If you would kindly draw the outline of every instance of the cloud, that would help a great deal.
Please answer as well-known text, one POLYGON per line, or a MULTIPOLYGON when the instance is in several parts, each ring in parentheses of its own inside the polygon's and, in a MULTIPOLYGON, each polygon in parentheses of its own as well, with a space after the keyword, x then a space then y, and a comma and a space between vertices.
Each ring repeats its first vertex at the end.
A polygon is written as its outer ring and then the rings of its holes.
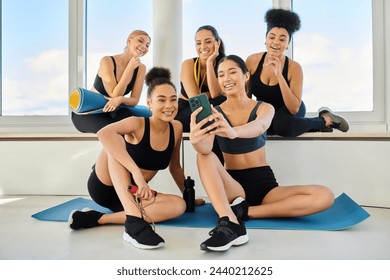
POLYGON ((68 52, 59 50, 49 50, 39 54, 35 57, 28 58, 24 61, 25 67, 20 70, 19 80, 11 80, 5 76, 3 80, 3 92, 2 96, 3 106, 3 115, 67 115, 68 113, 68 66, 68 52))
POLYGON ((46 72, 50 73, 55 72, 63 72, 68 70, 68 50, 60 50, 54 49, 50 50, 40 53, 37 57, 29 58, 25 60, 26 65, 34 72, 38 73, 42 73, 46 72))
POLYGON ((315 111, 322 106, 327 106, 339 111, 372 111, 373 81, 372 43, 368 43, 364 45, 349 47, 340 46, 335 42, 323 36, 316 34, 309 34, 307 35, 302 35, 294 42, 300 47, 294 49, 294 59, 301 64, 304 73, 303 92, 303 99, 307 107, 308 111, 315 111))

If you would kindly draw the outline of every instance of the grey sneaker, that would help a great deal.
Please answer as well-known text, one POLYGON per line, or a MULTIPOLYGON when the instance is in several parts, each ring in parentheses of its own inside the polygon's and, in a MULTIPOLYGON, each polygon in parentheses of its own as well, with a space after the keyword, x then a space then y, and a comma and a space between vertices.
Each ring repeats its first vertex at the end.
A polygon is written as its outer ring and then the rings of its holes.
POLYGON ((330 109, 327 107, 322 107, 318 110, 320 118, 321 117, 323 117, 323 115, 328 115, 333 123, 331 127, 339 130, 343 132, 347 132, 349 129, 349 124, 346 119, 339 115, 335 113, 330 109))

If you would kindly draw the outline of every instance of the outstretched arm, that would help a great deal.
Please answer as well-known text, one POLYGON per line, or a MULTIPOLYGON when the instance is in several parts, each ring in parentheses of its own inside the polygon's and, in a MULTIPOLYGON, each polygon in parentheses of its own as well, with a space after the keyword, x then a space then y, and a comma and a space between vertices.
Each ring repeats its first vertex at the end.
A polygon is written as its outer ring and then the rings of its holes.
POLYGON ((257 115, 256 119, 248 123, 238 126, 232 127, 226 120, 221 113, 219 113, 214 107, 213 110, 214 112, 213 117, 216 122, 212 125, 218 128, 209 134, 215 134, 219 136, 224 137, 231 139, 240 138, 251 138, 256 137, 266 132, 270 125, 272 121, 274 114, 274 110, 273 106, 267 103, 263 102, 256 111, 257 115))

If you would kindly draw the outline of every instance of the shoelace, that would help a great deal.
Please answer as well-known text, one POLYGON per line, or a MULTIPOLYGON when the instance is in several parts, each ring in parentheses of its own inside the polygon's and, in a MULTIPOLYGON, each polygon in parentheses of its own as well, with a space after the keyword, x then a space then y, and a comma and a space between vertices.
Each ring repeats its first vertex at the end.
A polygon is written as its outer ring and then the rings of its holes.
MULTIPOLYGON (((150 203, 144 206, 143 205, 142 200, 141 200, 134 196, 134 199, 130 198, 132 202, 136 205, 141 214, 142 219, 146 220, 147 219, 151 221, 151 225, 154 232, 155 230, 155 224, 153 220, 146 214, 145 208, 149 206, 154 203, 156 198, 153 195, 153 201, 150 203)), ((132 195, 128 193, 129 196, 133 196, 132 195)))
POLYGON ((220 221, 217 226, 209 232, 210 237, 211 236, 220 232, 224 234, 229 238, 234 235, 234 231, 227 227, 228 223, 225 221, 220 221))

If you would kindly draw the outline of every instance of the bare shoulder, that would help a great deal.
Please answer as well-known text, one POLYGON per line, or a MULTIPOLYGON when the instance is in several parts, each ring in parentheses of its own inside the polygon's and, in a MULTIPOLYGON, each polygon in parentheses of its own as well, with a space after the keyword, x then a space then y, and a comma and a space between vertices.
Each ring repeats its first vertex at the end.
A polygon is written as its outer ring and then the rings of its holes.
POLYGON ((180 134, 181 136, 183 129, 183 127, 181 122, 177 120, 172 120, 171 123, 175 132, 175 134, 180 134))
POLYGON ((182 63, 182 67, 193 67, 194 63, 194 61, 191 57, 190 59, 185 59, 182 63))
POLYGON ((261 102, 261 103, 257 111, 258 113, 263 112, 263 113, 265 112, 269 112, 273 114, 274 112, 274 107, 270 104, 266 102, 261 102))
POLYGON ((144 75, 146 72, 146 66, 142 63, 140 63, 139 68, 138 75, 144 75))
POLYGON ((257 68, 258 63, 259 63, 262 56, 263 56, 264 52, 259 52, 261 53, 256 53, 251 55, 247 57, 246 61, 246 65, 247 65, 249 71, 252 72, 257 68))
POLYGON ((175 138, 175 142, 181 141, 182 137, 183 129, 183 127, 181 122, 177 120, 172 120, 174 121, 171 121, 172 126, 173 126, 175 138))
POLYGON ((290 66, 293 71, 294 69, 297 70, 301 69, 301 65, 296 61, 289 58, 289 68, 290 66))

